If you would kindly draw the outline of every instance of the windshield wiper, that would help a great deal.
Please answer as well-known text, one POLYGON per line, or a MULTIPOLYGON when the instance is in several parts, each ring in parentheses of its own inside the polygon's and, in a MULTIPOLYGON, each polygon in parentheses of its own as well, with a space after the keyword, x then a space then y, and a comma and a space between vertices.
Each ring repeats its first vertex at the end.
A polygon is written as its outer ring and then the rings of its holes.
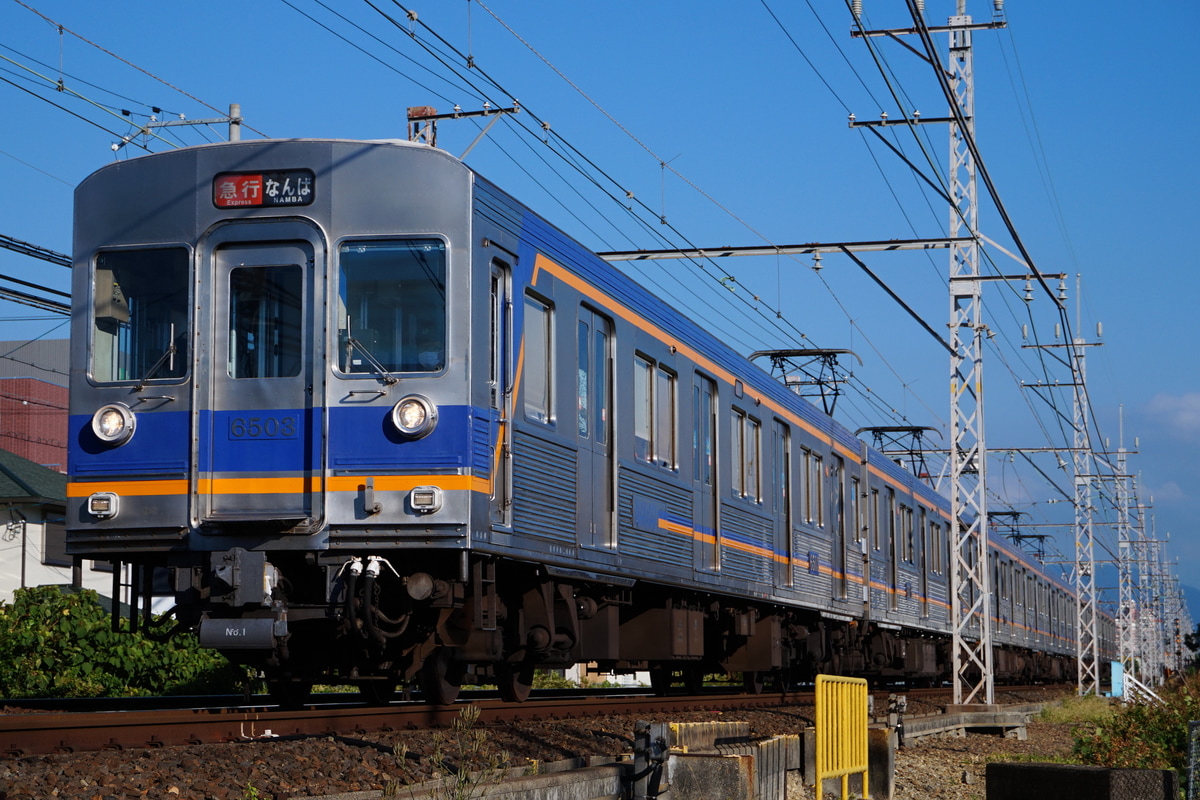
POLYGON ((399 379, 393 376, 369 350, 366 346, 353 336, 351 326, 351 318, 347 316, 346 324, 347 362, 347 371, 351 371, 350 356, 354 349, 358 350, 366 359, 381 380, 387 385, 397 384, 399 379))
POLYGON ((169 363, 169 367, 170 371, 174 372, 174 357, 177 351, 175 343, 175 324, 171 323, 169 327, 169 337, 168 346, 156 362, 141 378, 138 383, 134 388, 135 391, 141 391, 145 388, 146 384, 162 367, 165 363, 169 363))

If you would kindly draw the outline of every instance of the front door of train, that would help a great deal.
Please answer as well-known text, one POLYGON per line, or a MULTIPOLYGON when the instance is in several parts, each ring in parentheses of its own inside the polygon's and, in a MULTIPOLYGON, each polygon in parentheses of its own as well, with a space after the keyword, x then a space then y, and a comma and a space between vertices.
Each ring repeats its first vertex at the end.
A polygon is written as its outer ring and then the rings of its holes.
POLYGON ((212 291, 207 299, 212 323, 211 350, 206 353, 198 346, 197 375, 208 377, 208 413, 201 412, 197 488, 203 522, 224 532, 242 522, 301 532, 315 528, 323 516, 320 404, 313 400, 323 396, 320 385, 323 348, 316 295, 322 283, 323 254, 307 227, 296 223, 233 225, 220 230, 208 252, 212 291))

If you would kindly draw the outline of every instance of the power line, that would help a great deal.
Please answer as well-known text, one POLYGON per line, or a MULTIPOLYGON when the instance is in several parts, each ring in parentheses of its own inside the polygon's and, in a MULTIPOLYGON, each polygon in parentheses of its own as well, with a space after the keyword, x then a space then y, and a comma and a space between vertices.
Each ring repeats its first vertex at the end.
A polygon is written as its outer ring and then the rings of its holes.
POLYGON ((70 269, 72 265, 71 258, 67 255, 0 234, 0 247, 49 262, 70 269))
MULTIPOLYGON (((57 22, 21 0, 13 0, 17 3, 57 28, 61 32, 69 33, 89 45, 175 91, 219 114, 223 114, 225 112, 206 102, 109 50, 57 22)), ((243 122, 243 126, 265 138, 269 138, 266 134, 243 122)))

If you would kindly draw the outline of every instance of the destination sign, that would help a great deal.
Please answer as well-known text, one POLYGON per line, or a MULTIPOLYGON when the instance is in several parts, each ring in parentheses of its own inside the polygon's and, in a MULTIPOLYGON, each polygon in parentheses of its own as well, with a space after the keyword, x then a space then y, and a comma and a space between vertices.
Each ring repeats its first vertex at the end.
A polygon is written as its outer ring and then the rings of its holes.
POLYGON ((308 205, 313 202, 315 183, 313 171, 305 169, 271 172, 237 173, 223 173, 216 176, 213 183, 213 201, 216 208, 267 207, 308 205))

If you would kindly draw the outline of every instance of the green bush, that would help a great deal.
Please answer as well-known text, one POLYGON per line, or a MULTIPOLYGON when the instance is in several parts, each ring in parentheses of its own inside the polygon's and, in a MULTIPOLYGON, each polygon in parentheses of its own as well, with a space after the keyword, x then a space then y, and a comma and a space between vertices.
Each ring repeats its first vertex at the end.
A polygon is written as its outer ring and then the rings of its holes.
POLYGON ((0 603, 0 697, 64 697, 125 696, 235 691, 245 671, 233 666, 215 651, 200 648, 191 634, 179 635, 164 643, 152 641, 141 634, 113 633, 110 618, 93 590, 67 594, 56 587, 39 587, 16 590, 12 604, 0 603))
POLYGON ((1188 721, 1200 719, 1200 677, 1192 675, 1188 679, 1159 692, 1162 703, 1124 705, 1116 708, 1111 716, 1079 727, 1074 731, 1075 741, 1074 752, 1083 763, 1108 767, 1182 770, 1186 768, 1188 721))

